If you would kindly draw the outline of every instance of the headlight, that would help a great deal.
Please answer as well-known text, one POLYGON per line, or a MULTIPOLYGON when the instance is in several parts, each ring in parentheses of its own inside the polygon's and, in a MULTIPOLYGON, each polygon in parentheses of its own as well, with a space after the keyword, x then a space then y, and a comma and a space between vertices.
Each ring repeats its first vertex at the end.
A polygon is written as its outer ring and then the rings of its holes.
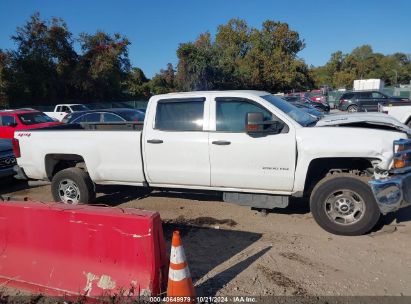
POLYGON ((394 169, 402 169, 406 167, 410 167, 405 170, 411 170, 411 140, 407 139, 402 139, 394 141, 394 145, 393 149, 394 154, 393 165, 394 169))

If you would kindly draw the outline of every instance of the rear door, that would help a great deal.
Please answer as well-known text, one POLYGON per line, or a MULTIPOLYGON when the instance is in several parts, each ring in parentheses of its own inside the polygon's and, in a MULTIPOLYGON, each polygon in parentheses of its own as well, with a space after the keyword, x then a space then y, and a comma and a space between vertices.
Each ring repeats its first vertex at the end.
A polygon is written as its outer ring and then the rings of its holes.
POLYGON ((361 110, 368 111, 377 111, 373 109, 377 107, 377 105, 372 97, 372 93, 370 92, 357 92, 356 95, 358 102, 358 106, 363 109, 361 110))
POLYGON ((382 104, 387 101, 387 100, 386 96, 380 93, 375 91, 376 92, 372 92, 372 97, 374 102, 373 111, 378 111, 378 104, 382 104))
POLYGON ((153 185, 178 187, 179 185, 184 186, 193 186, 210 187, 210 169, 208 149, 208 134, 206 127, 209 115, 208 104, 205 97, 181 98, 160 99, 151 103, 143 134, 143 148, 146 177, 149 183, 153 185))
POLYGON ((215 98, 211 107, 214 116, 209 121, 215 121, 214 131, 210 131, 209 143, 211 171, 211 186, 247 190, 291 191, 293 187, 296 154, 295 132, 286 125, 280 134, 268 134, 260 136, 254 136, 247 134, 245 128, 246 116, 248 112, 262 112, 265 120, 282 121, 261 105, 249 99, 232 97, 223 98, 215 98))

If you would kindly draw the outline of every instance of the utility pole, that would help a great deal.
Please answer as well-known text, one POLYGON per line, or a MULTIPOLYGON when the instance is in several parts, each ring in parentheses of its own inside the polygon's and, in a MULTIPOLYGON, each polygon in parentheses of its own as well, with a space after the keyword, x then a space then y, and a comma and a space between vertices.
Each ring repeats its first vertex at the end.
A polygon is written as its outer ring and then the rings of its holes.
POLYGON ((393 70, 395 73, 395 86, 398 86, 398 73, 396 69, 393 69, 393 70))

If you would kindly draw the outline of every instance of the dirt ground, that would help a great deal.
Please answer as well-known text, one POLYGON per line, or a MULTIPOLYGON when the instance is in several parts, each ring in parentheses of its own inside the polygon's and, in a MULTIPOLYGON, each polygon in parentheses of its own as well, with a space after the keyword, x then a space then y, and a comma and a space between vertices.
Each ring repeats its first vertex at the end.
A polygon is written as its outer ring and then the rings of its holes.
MULTIPOLYGON (((192 194, 183 194, 171 192, 154 192, 150 194, 137 188, 123 187, 105 187, 100 189, 96 203, 117 206, 159 211, 164 223, 164 231, 168 244, 174 228, 181 231, 190 269, 199 295, 245 295, 300 295, 304 296, 365 295, 411 295, 411 208, 402 209, 399 213, 383 218, 380 225, 371 234, 358 237, 343 237, 330 234, 321 229, 312 218, 306 201, 295 199, 287 209, 279 209, 264 216, 261 212, 245 207, 224 203, 218 195, 192 194)), ((50 185, 30 187, 25 183, 0 180, 0 194, 13 196, 18 198, 29 197, 36 200, 51 201, 50 185)))

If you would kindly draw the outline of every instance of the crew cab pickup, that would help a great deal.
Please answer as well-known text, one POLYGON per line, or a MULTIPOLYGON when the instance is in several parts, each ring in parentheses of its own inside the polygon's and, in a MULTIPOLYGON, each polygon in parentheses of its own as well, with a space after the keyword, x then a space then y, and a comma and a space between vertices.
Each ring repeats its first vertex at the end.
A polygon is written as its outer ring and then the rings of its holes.
POLYGON ((50 180, 54 200, 74 204, 91 202, 95 196, 95 185, 117 184, 144 187, 221 191, 225 201, 264 209, 287 207, 289 196, 309 198, 311 211, 318 224, 331 233, 347 235, 356 235, 368 232, 376 225, 381 213, 385 214, 410 204, 411 162, 411 142, 408 138, 410 129, 395 119, 380 113, 362 113, 327 116, 321 120, 266 92, 252 91, 211 91, 207 92, 172 93, 152 97, 149 102, 144 123, 136 123, 65 125, 42 130, 19 132, 15 135, 14 148, 17 159, 19 175, 38 180, 50 180))
POLYGON ((411 127, 411 102, 403 102, 401 103, 383 103, 379 104, 378 109, 379 112, 387 114, 392 116, 399 120, 401 123, 405 124, 409 127, 411 127))
POLYGON ((61 122, 67 115, 74 112, 85 111, 89 110, 89 108, 84 105, 80 104, 60 104, 56 105, 53 112, 45 112, 45 114, 54 119, 61 122))

